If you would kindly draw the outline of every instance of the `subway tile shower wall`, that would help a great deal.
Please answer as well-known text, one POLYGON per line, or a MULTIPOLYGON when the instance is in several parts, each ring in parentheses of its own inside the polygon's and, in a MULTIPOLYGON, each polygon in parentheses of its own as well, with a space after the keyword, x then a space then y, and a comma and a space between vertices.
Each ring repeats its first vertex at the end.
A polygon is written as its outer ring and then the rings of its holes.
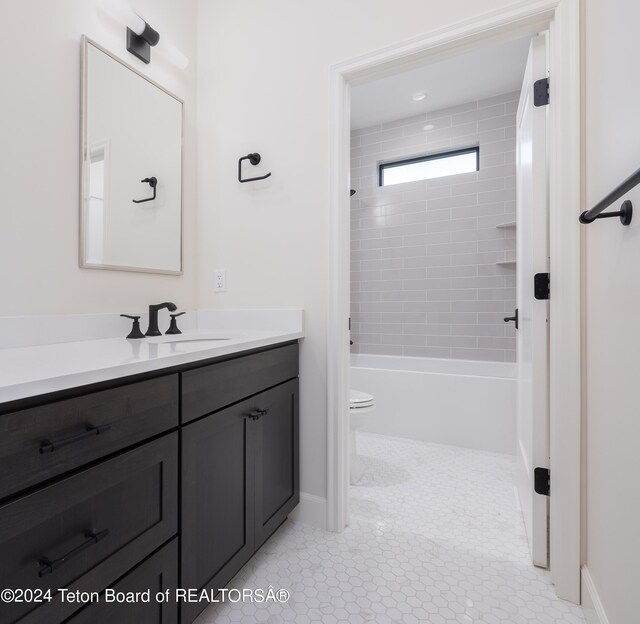
POLYGON ((516 338, 513 327, 504 323, 503 317, 514 312, 516 295, 515 264, 504 264, 515 260, 515 227, 496 227, 515 220, 516 194, 516 115, 519 93, 510 93, 351 132, 351 186, 358 192, 351 200, 351 284, 352 352, 457 359, 515 361, 516 338), (473 146, 480 145, 480 171, 385 187, 378 187, 378 162, 473 146))

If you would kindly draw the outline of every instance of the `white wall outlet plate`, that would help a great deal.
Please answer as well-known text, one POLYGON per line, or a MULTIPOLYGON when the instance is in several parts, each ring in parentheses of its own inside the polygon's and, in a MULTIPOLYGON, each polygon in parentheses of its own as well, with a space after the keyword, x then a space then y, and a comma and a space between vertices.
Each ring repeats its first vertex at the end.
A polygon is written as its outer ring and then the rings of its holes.
POLYGON ((226 292, 226 269, 214 269, 214 292, 226 292))

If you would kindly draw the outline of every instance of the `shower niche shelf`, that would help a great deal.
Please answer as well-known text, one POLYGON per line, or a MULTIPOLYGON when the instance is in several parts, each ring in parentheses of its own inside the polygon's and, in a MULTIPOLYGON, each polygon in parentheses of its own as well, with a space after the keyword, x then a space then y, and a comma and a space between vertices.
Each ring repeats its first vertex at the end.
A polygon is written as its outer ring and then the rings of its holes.
POLYGON ((499 229, 514 228, 518 227, 516 221, 510 221, 512 222, 507 222, 496 225, 495 227, 499 229))
POLYGON ((507 267, 511 267, 515 268, 516 264, 516 260, 510 260, 506 261, 500 261, 495 263, 496 265, 501 266, 507 267))

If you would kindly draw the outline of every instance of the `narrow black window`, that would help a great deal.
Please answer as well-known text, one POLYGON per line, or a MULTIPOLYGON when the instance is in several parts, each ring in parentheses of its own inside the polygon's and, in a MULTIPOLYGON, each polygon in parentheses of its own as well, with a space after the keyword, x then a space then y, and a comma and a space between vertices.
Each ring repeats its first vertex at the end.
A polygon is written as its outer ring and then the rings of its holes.
POLYGON ((384 186, 429 179, 470 172, 479 171, 479 146, 461 149, 390 162, 380 163, 379 168, 379 185, 384 186))

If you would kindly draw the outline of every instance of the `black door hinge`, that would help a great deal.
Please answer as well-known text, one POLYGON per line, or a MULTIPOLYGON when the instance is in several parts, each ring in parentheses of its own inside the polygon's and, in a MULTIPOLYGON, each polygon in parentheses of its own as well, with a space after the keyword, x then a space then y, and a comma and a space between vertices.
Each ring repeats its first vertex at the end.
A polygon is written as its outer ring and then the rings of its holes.
POLYGON ((548 496, 550 495, 550 472, 548 468, 538 467, 534 469, 534 489, 536 493, 541 495, 548 496))
POLYGON ((534 98, 534 106, 538 107, 548 105, 549 103, 549 78, 546 78, 535 81, 533 86, 534 98))
POLYGON ((534 275, 534 295, 535 299, 540 300, 548 300, 550 297, 550 273, 538 273, 534 275))

